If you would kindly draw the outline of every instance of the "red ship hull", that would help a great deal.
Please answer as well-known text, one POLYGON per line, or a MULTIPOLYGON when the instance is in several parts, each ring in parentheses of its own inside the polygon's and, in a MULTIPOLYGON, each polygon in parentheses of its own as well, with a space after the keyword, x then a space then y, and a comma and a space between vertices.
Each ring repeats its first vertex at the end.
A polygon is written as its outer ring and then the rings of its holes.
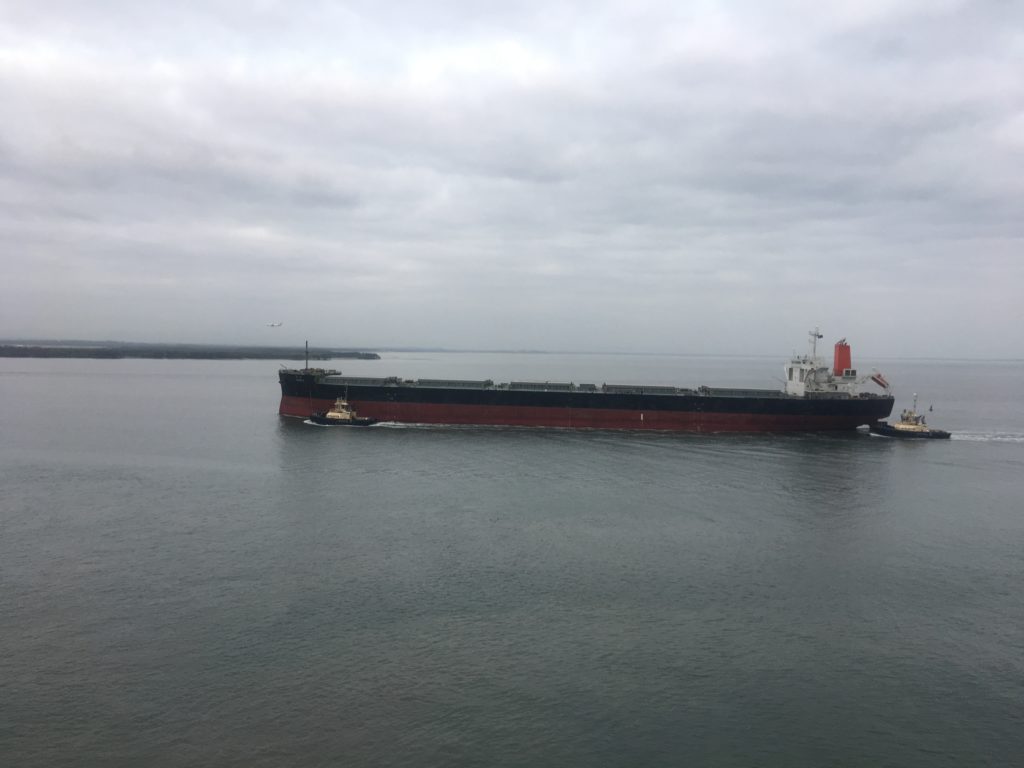
MULTIPOLYGON (((759 432, 841 430, 854 429, 865 422, 862 415, 849 413, 819 414, 748 413, 602 409, 395 402, 365 401, 350 396, 349 402, 360 415, 382 422, 426 424, 541 427, 581 429, 610 429, 708 432, 759 432)), ((283 395, 279 411, 281 415, 303 418, 327 409, 334 399, 316 399, 283 395)))

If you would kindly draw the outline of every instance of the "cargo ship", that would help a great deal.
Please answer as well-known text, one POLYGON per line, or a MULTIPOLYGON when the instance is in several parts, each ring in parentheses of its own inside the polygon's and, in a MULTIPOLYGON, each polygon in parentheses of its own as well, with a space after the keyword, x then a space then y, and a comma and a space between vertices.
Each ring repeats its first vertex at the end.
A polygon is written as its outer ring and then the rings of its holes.
POLYGON ((378 422, 409 424, 509 426, 590 429, 685 431, 691 432, 852 430, 888 417, 895 403, 887 381, 877 371, 861 377, 852 366, 851 348, 844 338, 835 343, 832 366, 817 356, 817 342, 822 336, 816 328, 811 335, 810 355, 794 355, 785 365, 783 390, 700 387, 693 389, 657 385, 568 383, 517 381, 418 379, 357 377, 319 368, 285 369, 278 371, 281 389, 280 415, 303 418, 328 410, 340 396, 362 415, 378 422), (863 391, 877 386, 881 391, 863 391))

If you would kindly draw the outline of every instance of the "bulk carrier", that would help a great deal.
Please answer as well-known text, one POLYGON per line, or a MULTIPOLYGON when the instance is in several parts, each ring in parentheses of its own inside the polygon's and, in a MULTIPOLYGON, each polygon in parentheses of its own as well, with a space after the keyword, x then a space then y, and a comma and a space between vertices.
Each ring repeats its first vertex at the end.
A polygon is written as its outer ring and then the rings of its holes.
POLYGON ((860 377, 852 366, 851 349, 844 338, 835 344, 832 366, 817 356, 817 341, 822 335, 812 330, 810 355, 794 356, 784 367, 784 390, 715 388, 704 386, 693 389, 654 385, 563 383, 519 381, 498 384, 490 380, 459 380, 350 377, 337 371, 314 368, 285 369, 278 372, 281 388, 280 415, 302 418, 327 410, 339 398, 343 398, 362 416, 382 423, 472 425, 709 432, 850 430, 879 421, 890 415, 894 402, 888 383, 879 372, 860 377), (871 383, 881 388, 882 393, 861 391, 871 383))

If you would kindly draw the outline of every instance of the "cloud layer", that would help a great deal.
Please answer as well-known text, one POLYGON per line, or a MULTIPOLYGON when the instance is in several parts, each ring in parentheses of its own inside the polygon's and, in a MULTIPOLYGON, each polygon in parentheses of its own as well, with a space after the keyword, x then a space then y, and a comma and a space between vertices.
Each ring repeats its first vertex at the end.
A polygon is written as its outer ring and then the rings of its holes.
POLYGON ((436 3, 168 4, 144 2, 9 4, 0 11, 0 336, 233 342, 314 341, 321 344, 701 352, 789 351, 814 323, 877 354, 1024 357, 1024 317, 1017 298, 1024 283, 1024 6, 1006 2, 693 3, 519 3, 500 9, 440 0, 436 3))

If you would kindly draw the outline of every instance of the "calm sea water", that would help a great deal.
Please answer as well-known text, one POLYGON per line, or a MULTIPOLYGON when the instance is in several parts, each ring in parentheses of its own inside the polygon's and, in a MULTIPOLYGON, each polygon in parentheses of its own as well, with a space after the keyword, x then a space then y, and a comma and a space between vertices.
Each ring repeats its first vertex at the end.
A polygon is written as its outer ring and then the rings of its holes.
MULTIPOLYGON (((897 411, 918 390, 934 424, 957 432, 952 441, 912 444, 859 435, 676 435, 538 430, 422 428, 321 429, 277 417, 276 364, 263 362, 0 360, 0 765, 19 766, 799 765, 1008 766, 1024 761, 1024 363, 875 362, 898 387, 897 411)), ((774 386, 780 360, 623 356, 420 354, 343 365, 353 374, 774 386)))

